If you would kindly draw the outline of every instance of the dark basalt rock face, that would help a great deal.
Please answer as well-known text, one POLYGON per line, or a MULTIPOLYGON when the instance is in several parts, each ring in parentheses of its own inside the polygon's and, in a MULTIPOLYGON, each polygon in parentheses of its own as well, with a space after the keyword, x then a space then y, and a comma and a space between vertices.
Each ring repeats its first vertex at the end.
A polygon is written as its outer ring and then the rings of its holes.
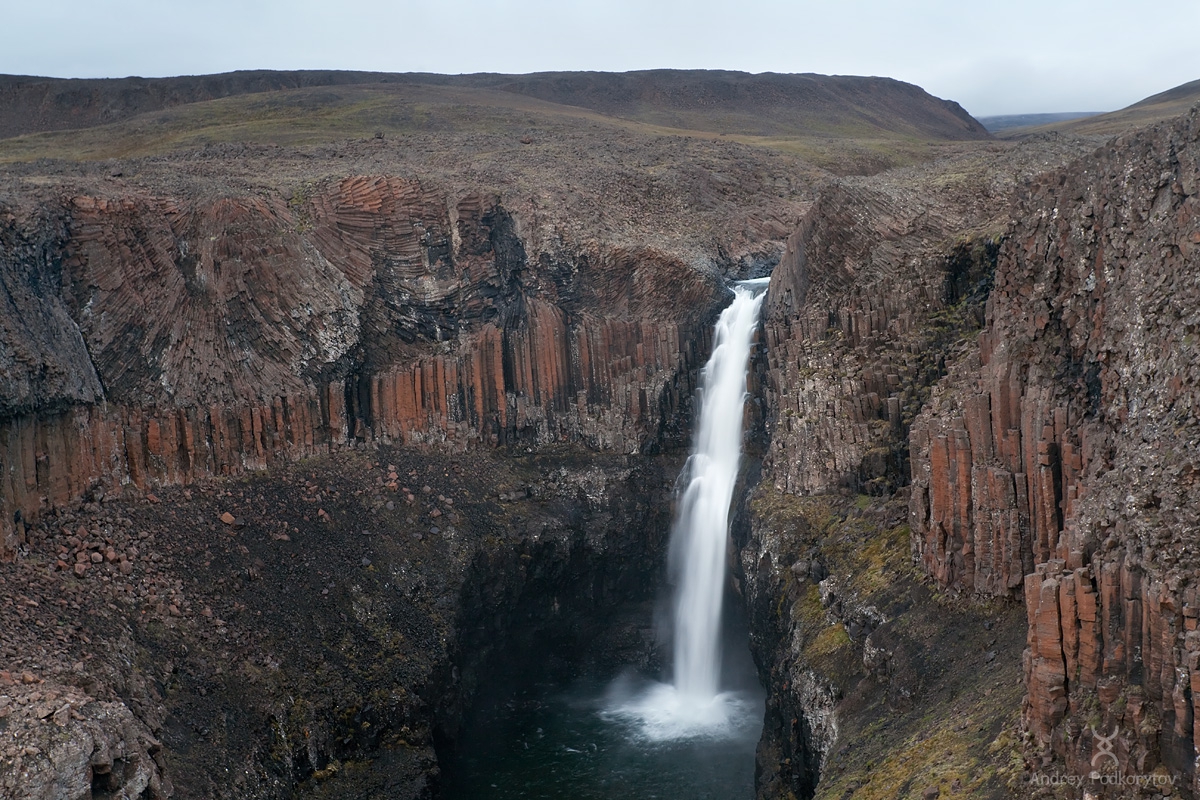
POLYGON ((527 676, 548 668, 546 654, 568 663, 594 657, 594 641, 629 641, 632 648, 612 655, 627 659, 652 646, 614 620, 612 609, 653 598, 663 560, 673 478, 681 459, 574 453, 446 455, 385 446, 353 449, 221 484, 164 489, 154 502, 114 499, 33 523, 26 556, 0 574, 1 585, 19 604, 5 609, 9 623, 0 634, 0 657, 19 671, 0 670, 0 720, 21 748, 0 750, 0 784, 6 797, 53 798, 62 788, 156 798, 431 797, 466 711, 480 691, 495 687, 507 664, 521 665, 527 676), (69 572, 53 569, 57 558, 80 565, 69 572), (72 633, 47 643, 46 629, 72 633))
POLYGON ((915 550, 930 573, 944 586, 1023 599, 1029 620, 1024 718, 1031 740, 1031 759, 1059 759, 1072 774, 1090 774, 1099 736, 1117 732, 1114 763, 1127 776, 1163 770, 1195 793, 1197 659, 1195 655, 1198 501, 1191 476, 1196 457, 1195 360, 1192 355, 1200 251, 1200 113, 1115 140, 1086 158, 1029 186, 1000 256, 985 332, 977 349, 946 379, 936 400, 915 426, 912 509, 915 550))
MULTIPOLYGON (((941 609, 911 569, 906 534, 909 427, 967 338, 980 328, 997 250, 998 203, 960 204, 959 190, 940 170, 918 171, 891 181, 845 181, 826 190, 791 239, 772 280, 764 329, 765 449, 760 483, 752 489, 740 547, 740 572, 752 622, 752 647, 768 685, 767 715, 758 761, 760 797, 832 796, 870 784, 873 763, 895 752, 896 738, 928 736, 957 712, 996 713, 970 704, 985 690, 968 679, 983 632, 984 614, 970 609, 941 609), (957 703, 939 702, 940 712, 916 713, 939 692, 963 698, 957 703), (883 742, 875 731, 885 723, 894 733, 883 742), (955 637, 948 638, 940 623, 951 618, 955 637)), ((970 748, 954 752, 965 768, 987 762, 986 745, 963 738, 970 748)), ((907 774, 920 774, 919 756, 907 755, 912 765, 893 771, 893 792, 907 774)), ((1020 645, 1008 620, 1002 638, 1013 649, 1020 645)), ((1017 653, 1010 653, 1009 678, 1015 683, 1017 653)))
POLYGON ((105 395, 99 378, 92 366, 85 342, 64 295, 59 266, 61 243, 65 236, 65 215, 39 214, 19 221, 13 209, 0 205, 0 283, 4 290, 0 296, 0 339, 6 343, 0 354, 0 418, 9 418, 43 408, 56 409, 75 404, 93 404, 105 395))
POLYGON ((923 791, 1000 797, 1036 795, 1039 776, 1073 775, 1099 796, 1125 796, 1093 778, 1101 733, 1116 743, 1102 770, 1172 783, 1186 797, 1196 792, 1191 591, 1198 526, 1190 479, 1193 419, 1188 348, 1197 242, 1198 116, 1192 115, 1113 141, 1098 151, 1023 184, 1015 200, 980 214, 949 192, 921 183, 850 182, 825 193, 793 238, 774 279, 766 328, 768 437, 762 480, 752 496, 740 564, 771 699, 759 760, 763 796, 886 796, 923 791), (954 731, 944 749, 911 747, 954 731), (1003 688, 1019 674, 1023 701, 1003 688))
POLYGON ((639 649, 639 633, 612 631, 611 608, 652 598, 662 569, 673 482, 686 450, 695 382, 722 294, 717 279, 660 250, 586 246, 543 253, 527 246, 520 225, 495 197, 466 195, 453 204, 416 181, 370 175, 333 181, 308 197, 174 198, 137 192, 119 197, 72 195, 4 209, 4 296, 16 313, 5 320, 0 497, 4 594, 17 619, 0 635, 6 715, 29 744, 3 757, 2 785, 19 797, 41 797, 59 784, 158 797, 278 797, 381 790, 393 797, 426 797, 437 788, 438 752, 453 747, 462 715, 503 664, 553 644, 559 659, 594 658, 593 641, 609 635, 639 649), (55 756, 58 738, 72 742, 71 758, 55 756), (60 721, 38 727, 43 703, 60 721), (43 641, 43 630, 70 630, 61 640, 43 641))
POLYGON ((336 449, 354 441, 398 441, 451 447, 569 441, 604 450, 637 453, 686 436, 676 417, 690 399, 693 370, 704 359, 708 317, 720 301, 717 283, 662 251, 591 248, 573 258, 527 254, 510 217, 497 200, 468 195, 452 208, 421 184, 385 176, 341 180, 303 203, 260 197, 199 202, 140 195, 116 199, 78 196, 31 210, 5 211, 7 316, 0 449, 7 469, 0 485, 0 559, 12 559, 22 534, 14 523, 78 499, 98 485, 107 491, 130 485, 143 489, 233 474, 336 449))

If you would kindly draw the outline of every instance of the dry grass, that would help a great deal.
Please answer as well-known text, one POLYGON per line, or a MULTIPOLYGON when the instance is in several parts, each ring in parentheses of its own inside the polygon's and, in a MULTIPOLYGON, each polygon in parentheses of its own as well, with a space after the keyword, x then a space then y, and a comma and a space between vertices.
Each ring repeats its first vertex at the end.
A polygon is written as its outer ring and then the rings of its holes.
POLYGON ((859 121, 814 119, 809 126, 772 124, 770 135, 747 134, 755 127, 745 114, 678 115, 677 122, 694 127, 675 127, 651 121, 618 117, 507 92, 470 88, 408 84, 315 87, 227 97, 145 113, 118 123, 81 129, 31 134, 0 140, 0 163, 17 163, 45 159, 88 161, 156 156, 223 143, 267 144, 293 147, 340 143, 349 140, 437 133, 508 135, 520 140, 534 130, 555 135, 600 128, 617 135, 674 136, 733 142, 782 152, 838 174, 868 174, 890 168, 929 161, 964 144, 929 141, 914 135, 893 133, 859 121))
POLYGON ((975 602, 931 592, 911 560, 909 526, 884 522, 897 519, 892 500, 835 496, 795 497, 761 486, 753 502, 753 511, 770 530, 792 531, 799 552, 814 548, 835 582, 838 596, 851 605, 873 605, 888 621, 889 636, 879 641, 894 649, 889 675, 864 676, 862 646, 851 639, 844 624, 823 606, 817 586, 810 580, 798 585, 788 569, 782 594, 791 599, 790 614, 801 636, 803 662, 842 692, 840 735, 817 788, 817 798, 868 800, 921 797, 927 788, 938 787, 942 796, 996 800, 1019 793, 1022 768, 1017 730, 1022 693, 1020 654, 1026 636, 1023 608, 1004 602, 975 602), (907 686, 912 694, 897 694, 900 686, 907 686))

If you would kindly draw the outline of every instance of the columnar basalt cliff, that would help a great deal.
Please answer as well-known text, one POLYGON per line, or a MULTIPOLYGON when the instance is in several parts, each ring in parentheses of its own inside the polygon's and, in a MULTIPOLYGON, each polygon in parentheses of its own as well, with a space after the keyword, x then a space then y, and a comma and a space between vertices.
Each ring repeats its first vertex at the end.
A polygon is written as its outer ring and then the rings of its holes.
POLYGON ((1029 186, 1001 254, 980 347, 949 375, 913 431, 913 543, 923 564, 942 585, 967 591, 1023 596, 1029 621, 1024 718, 1037 756, 1062 759, 1071 774, 1087 776, 1095 769, 1144 775, 1163 770, 1195 793, 1200 691, 1200 652, 1197 544, 1199 497, 1197 493, 1196 334, 1200 265, 1200 113, 1114 141, 1098 152, 1029 186), (1110 748, 1096 738, 1116 736, 1110 748), (1116 758, 1096 757, 1111 748, 1116 758))
POLYGON ((953 248, 954 233, 969 226, 942 196, 921 196, 918 188, 857 186, 849 184, 828 189, 794 235, 772 282, 766 327, 770 374, 766 397, 774 415, 769 466, 780 490, 804 494, 873 487, 878 495, 894 489, 903 464, 896 460, 905 425, 922 401, 921 389, 938 378, 939 361, 929 353, 927 320, 958 301, 965 285, 981 281, 987 264, 973 263, 990 257, 986 240, 953 248))
MULTIPOLYGON (((857 735, 847 728, 845 697, 871 695, 863 685, 865 650, 881 653, 877 669, 886 664, 883 695, 912 696, 915 644, 880 612, 896 601, 864 592, 857 578, 885 563, 865 563, 840 549, 851 527, 860 553, 868 548, 859 535, 873 524, 884 530, 895 527, 895 503, 877 508, 867 526, 854 514, 835 525, 843 513, 839 495, 870 492, 883 502, 905 482, 907 426, 941 373, 947 352, 963 333, 979 324, 979 285, 987 274, 995 247, 985 231, 972 240, 956 241, 958 230, 985 228, 953 208, 946 194, 922 193, 909 186, 848 182, 827 189, 793 237, 772 279, 764 335, 767 450, 751 510, 749 532, 741 547, 741 563, 754 630, 752 642, 769 683, 767 718, 759 754, 759 786, 763 797, 809 797, 827 783, 840 739, 857 735)), ((875 555, 889 563, 903 557, 889 533, 875 555)))
POLYGON ((691 395, 691 369, 704 357, 705 320, 717 303, 717 282, 661 251, 585 247, 573 252, 527 254, 515 221, 494 197, 466 196, 451 204, 429 188, 410 180, 363 176, 337 181, 308 197, 188 199, 141 195, 117 198, 74 196, 29 208, 4 208, 5 340, 14 356, 5 366, 0 434, 0 557, 12 558, 28 522, 44 511, 99 492, 187 483, 206 476, 230 475, 337 448, 355 440, 440 443, 453 449, 483 443, 578 441, 599 449, 636 452, 682 434, 673 415, 691 395))
POLYGON ((686 445, 694 381, 722 295, 718 272, 662 250, 584 243, 531 248, 529 227, 492 195, 461 193, 451 202, 428 185, 387 175, 331 179, 290 196, 73 192, 5 204, 3 352, 0 503, 5 611, 15 622, 0 635, 0 715, 22 741, 0 751, 0 785, 22 797, 51 797, 59 784, 158 797, 280 797, 302 786, 375 787, 397 797, 430 797, 443 756, 477 690, 508 651, 547 636, 584 654, 588 638, 607 633, 613 606, 650 597, 662 558, 670 484, 686 445), (223 676, 234 646, 256 664, 241 676, 260 688, 253 698, 223 676), (37 635, 46 626, 79 625, 76 615, 90 619, 88 635, 43 645, 37 635), (215 496, 258 497, 258 503, 207 505, 221 476, 215 496), (308 674, 316 651, 331 665, 315 683, 308 674), (340 575, 351 577, 344 596, 328 597, 340 575), (182 660, 189 678, 177 682, 168 663, 182 660), (286 552, 285 544, 315 536, 304 551, 286 552), (167 678, 140 681, 166 660, 167 678), (264 625, 282 607, 287 621, 264 625), (242 715, 230 731, 228 707, 242 715), (341 758, 357 764, 338 776, 341 758))
POLYGON ((847 790, 887 798, 920 779, 981 792, 1019 779, 996 768, 997 736, 1020 701, 1015 689, 1022 634, 1019 621, 1001 608, 947 606, 924 587, 909 565, 908 516, 910 429, 941 379, 968 354, 981 327, 1015 182, 1083 152, 1078 143, 1047 139, 1004 153, 1007 169, 982 170, 968 158, 868 179, 848 179, 826 188, 792 238, 772 279, 765 330, 766 449, 741 548, 741 568, 754 627, 753 643, 770 688, 767 721, 760 753, 760 789, 766 797, 840 796, 847 790), (967 717, 984 723, 954 741, 941 764, 930 763, 924 753, 878 739, 878 724, 914 741, 943 736, 967 717), (914 711, 934 696, 954 697, 926 715, 914 711), (956 619, 957 640, 948 640, 938 620, 956 619), (900 759, 885 778, 876 767, 880 759, 900 759))
POLYGON ((775 263, 821 171, 789 155, 714 139, 651 135, 521 99, 519 114, 427 86, 415 95, 386 93, 388 120, 379 136, 293 148, 237 142, 112 162, 39 162, 6 167, 0 178, 0 533, 0 704, 0 794, 42 800, 62 785, 158 798, 377 796, 429 799, 453 754, 464 715, 506 668, 547 669, 547 663, 642 663, 654 656, 650 603, 661 576, 672 484, 686 453, 696 372, 706 356, 725 278, 765 274, 775 263), (435 104, 428 131, 403 122, 416 96, 435 104))
MULTIPOLYGON (((654 650, 648 635, 613 610, 649 603, 660 573, 672 484, 686 450, 696 371, 707 354, 723 278, 774 272, 752 378, 746 494, 735 515, 734 587, 750 620, 751 646, 768 693, 757 793, 763 798, 1030 797, 1032 775, 1088 778, 1094 770, 1174 781, 1176 795, 1200 796, 1200 113, 1111 142, 1037 138, 938 145, 936 161, 863 178, 838 178, 785 153, 704 136, 666 136, 636 127, 655 108, 654 81, 690 77, 643 73, 606 106, 613 82, 535 75, 525 87, 466 80, 461 92, 390 93, 385 87, 336 101, 387 95, 387 113, 405 119, 372 137, 291 150, 282 145, 220 144, 126 161, 25 161, 0 179, 0 790, 150 797, 433 796, 469 706, 506 665, 517 671, 537 662, 551 640, 568 658, 599 660, 608 643, 642 661, 654 650), (593 95, 593 106, 630 112, 615 122, 572 106, 547 111, 550 87, 593 95), (427 100, 441 104, 418 124, 405 116, 427 100)), ((735 84, 748 101, 797 82, 728 75, 679 96, 679 119, 709 119, 708 99, 735 84)), ((917 117, 928 116, 929 97, 888 82, 853 80, 872 96, 918 99, 917 117)), ((956 108, 934 102, 944 135, 978 132, 956 108)), ((46 138, 73 159, 71 133, 46 138)))

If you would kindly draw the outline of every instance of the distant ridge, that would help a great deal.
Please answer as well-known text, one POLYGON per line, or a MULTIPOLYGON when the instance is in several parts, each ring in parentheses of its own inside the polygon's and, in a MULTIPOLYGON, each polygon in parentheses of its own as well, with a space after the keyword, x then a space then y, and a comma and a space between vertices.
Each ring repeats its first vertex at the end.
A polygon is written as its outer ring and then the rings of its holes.
POLYGON ((1200 79, 1183 84, 1146 98, 1128 107, 1129 109, 1146 108, 1179 103, 1183 103, 1189 106, 1200 100, 1200 79))
POLYGON ((142 113, 193 103, 240 95, 318 86, 332 86, 382 82, 394 77, 382 73, 327 71, 239 71, 212 75, 163 78, 66 79, 29 76, 0 75, 0 139, 30 133, 84 128, 119 122, 142 113))
POLYGON ((1134 128, 1152 124, 1182 115, 1200 102, 1200 80, 1194 80, 1148 97, 1120 110, 1088 117, 1037 125, 1033 127, 1011 128, 1003 131, 1003 137, 1016 137, 1044 132, 1056 131, 1083 136, 1110 136, 1120 134, 1134 128))
POLYGON ((1086 112, 1033 113, 1027 114, 1000 115, 977 117, 978 121, 991 133, 996 133, 1010 129, 1043 125, 1095 116, 1105 112, 1086 112))
POLYGON ((503 76, 472 75, 454 79, 462 85, 485 86, 561 104, 580 106, 610 115, 672 127, 710 130, 714 111, 724 112, 733 132, 766 135, 805 128, 821 128, 836 136, 865 126, 932 139, 988 139, 986 129, 955 102, 934 97, 917 86, 888 78, 805 74, 750 73, 710 70, 652 70, 622 73, 577 72, 503 76))
POLYGON ((936 98, 916 86, 887 78, 842 76, 765 74, 698 70, 655 70, 625 73, 576 72, 511 75, 494 74, 450 75, 340 71, 242 71, 213 75, 164 78, 66 79, 0 75, 0 139, 33 133, 87 128, 121 122, 145 113, 241 95, 321 87, 413 85, 466 88, 517 95, 660 126, 743 135, 903 136, 929 140, 988 139, 988 131, 956 103, 936 98))

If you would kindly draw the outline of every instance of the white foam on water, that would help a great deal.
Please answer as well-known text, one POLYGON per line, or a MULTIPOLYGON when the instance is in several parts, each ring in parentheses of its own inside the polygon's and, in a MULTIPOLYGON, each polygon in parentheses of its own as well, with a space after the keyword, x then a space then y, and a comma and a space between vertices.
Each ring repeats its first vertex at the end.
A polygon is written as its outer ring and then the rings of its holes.
POLYGON ((732 739, 754 733, 761 724, 761 702, 748 692, 731 691, 719 692, 708 698, 700 698, 680 693, 675 685, 653 682, 632 697, 611 698, 603 714, 607 718, 629 723, 633 734, 638 738, 653 742, 679 741, 689 739, 732 739))

